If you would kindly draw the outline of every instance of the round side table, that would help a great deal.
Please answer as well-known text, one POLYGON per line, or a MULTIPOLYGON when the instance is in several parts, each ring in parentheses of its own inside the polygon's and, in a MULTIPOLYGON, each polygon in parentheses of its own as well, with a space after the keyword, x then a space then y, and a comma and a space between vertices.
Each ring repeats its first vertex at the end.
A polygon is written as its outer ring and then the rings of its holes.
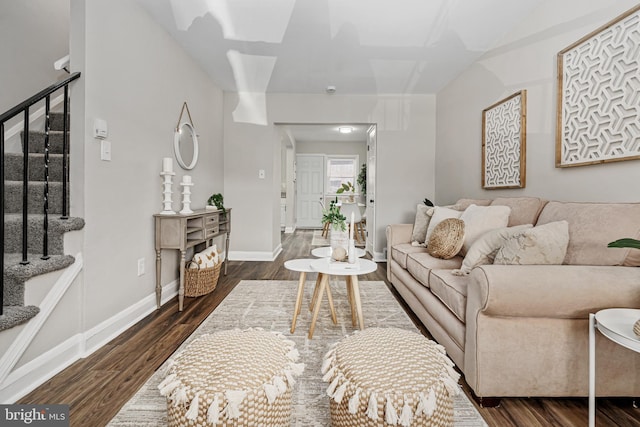
MULTIPOLYGON (((326 258, 331 257, 332 252, 332 248, 330 247, 317 247, 319 248, 315 248, 311 251, 312 255, 321 258, 326 258)), ((366 252, 364 249, 360 248, 355 248, 356 250, 356 257, 360 258, 365 256, 366 252)))
MULTIPOLYGON (((292 271, 300 272, 297 295, 290 332, 294 334, 296 325, 297 318, 300 313, 306 278, 306 273, 317 271, 310 267, 312 262, 317 259, 292 259, 294 260, 289 260, 284 263, 284 267, 289 270, 292 271)), ((327 286, 327 296, 329 303, 332 320, 337 325, 337 319, 330 289, 327 286)), ((314 293, 314 298, 315 298, 319 284, 322 278, 322 274, 319 272, 316 282, 314 293)))
POLYGON ((364 329, 364 323, 358 284, 358 275, 367 274, 373 272, 377 269, 377 264, 372 261, 364 259, 358 259, 356 263, 352 264, 344 263, 335 263, 329 258, 319 258, 311 262, 311 268, 315 271, 322 274, 322 278, 318 286, 316 286, 317 291, 308 338, 312 338, 323 294, 329 287, 329 282, 330 276, 345 276, 346 282, 348 299, 351 307, 352 321, 353 326, 359 324, 360 329, 364 329))
POLYGON ((634 324, 640 317, 640 309, 616 308, 599 310, 594 316, 593 312, 589 314, 589 427, 595 426, 595 331, 597 330, 610 340, 617 344, 636 352, 640 353, 640 339, 634 334, 633 329, 634 324))

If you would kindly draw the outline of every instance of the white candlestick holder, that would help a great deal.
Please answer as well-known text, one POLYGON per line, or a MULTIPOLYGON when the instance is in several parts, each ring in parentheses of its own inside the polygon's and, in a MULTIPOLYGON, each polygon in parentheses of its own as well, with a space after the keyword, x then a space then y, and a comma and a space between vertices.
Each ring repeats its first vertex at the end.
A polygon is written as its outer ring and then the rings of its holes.
POLYGON ((163 177, 163 211, 159 214, 168 215, 174 215, 177 213, 172 210, 172 177, 176 173, 164 171, 159 174, 163 177))
POLYGON ((193 209, 192 211, 190 207, 191 202, 190 198, 191 192, 190 187, 194 185, 193 183, 189 182, 184 182, 184 181, 179 184, 183 187, 183 201, 182 199, 183 206, 182 211, 181 209, 180 214, 188 214, 193 213, 193 209))

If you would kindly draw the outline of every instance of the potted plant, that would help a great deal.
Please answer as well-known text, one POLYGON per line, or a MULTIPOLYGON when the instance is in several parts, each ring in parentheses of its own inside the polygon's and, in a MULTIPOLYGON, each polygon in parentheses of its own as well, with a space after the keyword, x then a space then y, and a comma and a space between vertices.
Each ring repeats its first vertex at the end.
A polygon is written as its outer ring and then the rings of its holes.
POLYGON ((225 214, 226 210, 223 203, 223 196, 221 193, 217 193, 210 196, 207 202, 208 207, 209 206, 214 206, 218 209, 222 211, 223 214, 225 214))
POLYGON ((323 223, 329 223, 332 229, 338 231, 346 231, 346 217, 341 213, 340 208, 337 204, 337 197, 336 200, 330 202, 329 208, 324 210, 322 220, 323 223))
POLYGON ((323 210, 322 222, 330 224, 329 233, 330 246, 335 249, 337 247, 342 247, 346 249, 348 246, 348 236, 346 224, 346 217, 341 213, 340 208, 337 204, 337 196, 335 201, 331 201, 328 209, 323 210))
POLYGON ((350 191, 352 194, 349 195, 349 201, 354 203, 355 199, 355 188, 352 183, 348 181, 347 183, 342 183, 341 187, 335 192, 338 194, 342 194, 348 191, 350 191))
POLYGON ((366 163, 362 163, 359 174, 357 180, 361 193, 366 196, 366 190, 367 170, 366 163))

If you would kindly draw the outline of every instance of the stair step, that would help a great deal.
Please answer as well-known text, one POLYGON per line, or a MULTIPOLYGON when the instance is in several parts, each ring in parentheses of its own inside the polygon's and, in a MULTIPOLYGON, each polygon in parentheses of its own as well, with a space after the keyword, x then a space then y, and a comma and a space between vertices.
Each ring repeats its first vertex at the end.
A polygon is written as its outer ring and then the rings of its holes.
MULTIPOLYGON (((45 141, 46 133, 43 131, 29 131, 29 153, 45 153, 45 141)), ((61 131, 49 131, 49 154, 63 154, 63 137, 64 133, 61 131)))
MULTIPOLYGON (((23 153, 5 153, 5 180, 12 181, 23 181, 22 173, 23 169, 23 153)), ((29 153, 29 181, 44 181, 44 159, 45 155, 40 153, 29 153)), ((63 154, 49 154, 49 181, 62 181, 62 164, 63 154)))
MULTIPOLYGON (((63 129, 63 119, 64 113, 62 112, 50 112, 50 128, 51 130, 62 131, 63 129)), ((70 128, 70 115, 68 112, 67 117, 67 130, 71 129, 70 128)))
MULTIPOLYGON (((22 203, 22 193, 23 185, 22 181, 5 181, 5 213, 21 213, 23 208, 22 203)), ((28 184, 28 213, 39 214, 43 213, 45 181, 30 181, 28 184)), ((61 214, 62 210, 62 196, 63 186, 61 182, 49 182, 49 198, 48 202, 49 214, 61 214)))
MULTIPOLYGON (((85 223, 83 219, 74 217, 64 220, 50 214, 48 222, 48 233, 49 255, 59 255, 63 254, 63 236, 65 232, 82 229, 85 223)), ((5 214, 5 223, 4 230, 5 232, 4 253, 22 253, 22 214, 5 214)), ((43 243, 43 225, 44 219, 43 215, 37 214, 29 214, 27 219, 28 223, 27 232, 27 252, 34 254, 41 254, 43 243)))
POLYGON ((3 314, 0 318, 0 331, 12 328, 26 322, 37 315, 40 310, 38 307, 32 306, 3 306, 3 314))
POLYGON ((4 285, 3 306, 11 306, 24 305, 24 283, 31 278, 40 275, 60 270, 72 265, 75 261, 74 257, 70 255, 52 255, 48 260, 42 260, 39 255, 31 254, 27 257, 29 264, 24 265, 20 264, 23 255, 16 253, 4 255, 4 270, 3 275, 4 285))

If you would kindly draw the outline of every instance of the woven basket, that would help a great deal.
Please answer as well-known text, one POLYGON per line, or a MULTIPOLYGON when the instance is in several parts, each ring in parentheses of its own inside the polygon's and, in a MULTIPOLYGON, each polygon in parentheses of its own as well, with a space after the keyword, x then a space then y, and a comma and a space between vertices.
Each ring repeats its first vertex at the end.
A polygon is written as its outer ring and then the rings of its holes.
POLYGON ((186 266, 185 273, 184 295, 187 297, 195 297, 207 294, 213 291, 217 285, 222 264, 222 262, 218 262, 214 267, 202 268, 196 263, 191 261, 186 266), (196 268, 191 268, 192 264, 196 266, 196 268))

